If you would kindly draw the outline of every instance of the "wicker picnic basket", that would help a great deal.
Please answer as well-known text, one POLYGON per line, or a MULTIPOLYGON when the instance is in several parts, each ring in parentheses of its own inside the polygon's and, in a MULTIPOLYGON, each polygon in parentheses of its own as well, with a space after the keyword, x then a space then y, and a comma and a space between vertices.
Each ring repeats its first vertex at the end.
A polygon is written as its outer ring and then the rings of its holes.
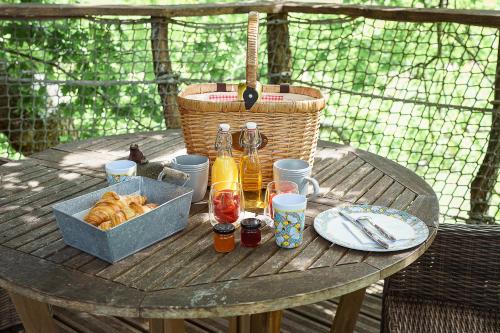
MULTIPOLYGON (((319 90, 307 87, 283 85, 264 85, 261 97, 248 111, 245 107, 245 103, 238 98, 238 84, 210 83, 191 85, 179 94, 178 101, 184 138, 188 154, 201 154, 209 157, 212 164, 215 159, 216 153, 214 146, 219 123, 230 123, 233 132, 237 132, 249 121, 256 122, 267 143, 258 150, 262 165, 263 186, 273 179, 273 164, 275 160, 286 158, 301 159, 313 163, 318 138, 321 112, 325 104, 324 98, 319 90)), ((258 37, 258 13, 250 12, 248 21, 246 80, 247 87, 256 88, 258 63, 257 59, 258 37)), ((241 150, 233 149, 233 155, 238 163, 243 153, 241 150)), ((233 135, 233 147, 236 141, 233 135)))

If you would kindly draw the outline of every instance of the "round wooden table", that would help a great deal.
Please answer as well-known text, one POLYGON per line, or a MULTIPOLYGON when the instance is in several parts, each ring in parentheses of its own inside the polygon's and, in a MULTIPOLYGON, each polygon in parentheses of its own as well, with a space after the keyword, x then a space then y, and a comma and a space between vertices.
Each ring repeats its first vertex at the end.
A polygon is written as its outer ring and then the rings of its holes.
POLYGON ((234 316, 229 327, 235 332, 278 332, 282 309, 342 296, 331 332, 352 332, 366 287, 402 269, 418 258, 430 245, 436 234, 438 222, 438 202, 434 192, 422 179, 407 169, 382 157, 352 147, 319 142, 313 173, 320 183, 323 192, 322 196, 309 202, 303 244, 297 249, 289 250, 277 248, 270 229, 264 231, 262 245, 254 249, 238 247, 229 254, 216 253, 212 247, 212 237, 206 203, 192 204, 189 224, 185 230, 153 245, 113 265, 64 244, 51 211, 51 204, 106 186, 103 167, 107 161, 127 158, 129 145, 137 142, 149 160, 164 160, 184 151, 181 132, 174 130, 160 132, 114 136, 61 145, 37 154, 26 160, 8 163, 0 167, 2 177, 0 207, 0 287, 8 290, 28 332, 55 332, 49 304, 104 315, 151 318, 151 331, 156 332, 182 332, 183 318, 234 316), (430 229, 429 239, 420 246, 409 250, 391 253, 371 253, 352 250, 328 243, 315 232, 311 224, 318 213, 332 207, 354 203, 381 205, 407 211, 423 220, 430 229))

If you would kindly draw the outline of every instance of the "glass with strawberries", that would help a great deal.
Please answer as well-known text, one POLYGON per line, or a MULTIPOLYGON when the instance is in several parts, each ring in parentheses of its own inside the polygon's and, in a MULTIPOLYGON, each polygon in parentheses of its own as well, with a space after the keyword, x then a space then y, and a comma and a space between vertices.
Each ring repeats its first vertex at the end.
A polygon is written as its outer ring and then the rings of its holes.
POLYGON ((274 215, 272 207, 272 200, 275 196, 286 193, 292 193, 299 194, 298 185, 290 181, 282 180, 280 181, 273 181, 268 184, 266 189, 264 215, 273 219, 274 215))
POLYGON ((244 204, 242 188, 238 182, 219 182, 212 184, 210 192, 209 205, 210 218, 212 225, 219 223, 230 223, 237 224, 237 223, 244 212, 244 204))

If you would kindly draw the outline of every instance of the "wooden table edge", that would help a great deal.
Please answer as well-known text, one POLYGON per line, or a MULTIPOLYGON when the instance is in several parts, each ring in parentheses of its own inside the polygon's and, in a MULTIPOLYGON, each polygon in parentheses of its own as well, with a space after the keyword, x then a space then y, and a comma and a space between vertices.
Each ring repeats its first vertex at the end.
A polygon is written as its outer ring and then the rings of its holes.
MULTIPOLYGON (((131 317, 141 316, 147 318, 198 318, 218 316, 230 316, 252 314, 256 310, 248 310, 248 304, 244 303, 233 305, 234 309, 229 311, 228 306, 220 306, 202 309, 182 309, 176 308, 154 309, 143 306, 144 300, 149 296, 164 291, 142 292, 143 296, 137 307, 120 307, 115 304, 99 304, 81 301, 76 301, 60 295, 59 296, 49 295, 41 291, 32 288, 18 287, 15 282, 0 278, 0 286, 5 288, 14 293, 34 299, 38 301, 97 314, 131 317)), ((430 246, 436 235, 439 211, 433 222, 434 228, 430 226, 430 234, 425 244, 420 246, 419 251, 404 259, 404 264, 396 263, 397 268, 377 271, 360 279, 352 281, 341 286, 336 286, 326 290, 314 291, 306 295, 297 295, 286 298, 295 300, 301 297, 301 302, 296 302, 293 306, 303 305, 353 292, 362 288, 366 287, 382 278, 384 278, 409 265, 419 257, 430 246), (366 282, 359 284, 359 280, 366 282)), ((412 171, 396 163, 377 155, 361 150, 347 146, 324 141, 320 141, 319 146, 343 150, 351 152, 370 163, 375 163, 375 167, 387 174, 394 175, 394 168, 402 168, 406 169, 405 175, 414 175, 416 187, 410 189, 420 196, 433 201, 433 215, 436 214, 435 207, 439 208, 437 198, 432 188, 412 171), (373 160, 384 159, 384 163, 373 160), (388 170, 384 165, 387 160, 388 170)), ((281 310, 290 306, 283 306, 283 300, 279 298, 259 303, 259 309, 263 312, 281 310)), ((116 282, 106 281, 110 283, 114 283, 120 287, 134 290, 116 282)), ((89 278, 99 283, 100 279, 96 277, 88 275, 89 278)), ((366 263, 358 263, 369 266, 377 270, 379 269, 366 263)), ((52 262, 45 261, 60 268, 62 268, 52 262)), ((64 145, 60 145, 58 149, 65 149, 64 145)), ((400 174, 396 173, 395 181, 400 174)))
MULTIPOLYGON (((105 303, 94 303, 74 300, 63 295, 55 296, 32 288, 20 287, 14 282, 0 278, 0 286, 14 293, 45 303, 100 315, 108 315, 130 317, 157 318, 170 318, 175 319, 237 316, 285 309, 291 307, 290 302, 295 307, 344 295, 366 287, 406 267, 419 258, 429 247, 437 234, 437 230, 433 228, 426 242, 420 246, 418 251, 387 269, 381 269, 365 262, 354 264, 372 267, 372 273, 359 279, 353 280, 340 286, 335 286, 329 289, 315 290, 310 293, 258 302, 258 311, 248 303, 208 307, 201 308, 197 307, 180 309, 175 307, 155 308, 144 306, 144 300, 151 296, 163 293, 169 289, 147 292, 139 291, 142 295, 141 300, 136 307, 122 307, 105 303)), ((89 283, 101 283, 100 279, 89 275, 89 283)), ((119 287, 130 289, 123 285, 116 283, 119 287)), ((329 266, 322 269, 334 269, 329 266)), ((57 267, 54 263, 46 262, 57 267)), ((110 284, 115 282, 106 281, 110 284)))
MULTIPOLYGON (((358 263, 350 266, 360 266, 371 271, 370 274, 343 284, 320 290, 314 290, 308 293, 261 301, 255 302, 226 305, 219 305, 211 307, 195 307, 182 309, 178 307, 150 308, 144 305, 144 301, 149 297, 169 291, 175 292, 175 289, 170 289, 147 292, 133 289, 115 282, 105 281, 93 276, 87 276, 89 286, 105 282, 109 284, 114 283, 119 287, 132 290, 141 295, 135 306, 122 306, 118 304, 101 303, 77 300, 66 294, 50 295, 43 291, 33 288, 22 287, 8 279, 0 278, 0 287, 18 295, 44 303, 99 315, 105 315, 129 317, 158 318, 163 318, 167 319, 219 317, 246 315, 283 309, 291 307, 286 300, 292 301, 294 307, 340 296, 370 285, 380 279, 380 274, 377 269, 365 263, 358 263), (258 306, 258 311, 254 308, 258 306)), ((71 269, 61 267, 51 262, 43 260, 43 264, 50 265, 71 272, 71 269)), ((32 263, 30 269, 36 270, 41 268, 32 263)), ((194 288, 195 287, 187 287, 183 290, 194 288)), ((238 281, 234 281, 237 289, 238 281)), ((331 267, 323 267, 327 269, 331 267)), ((229 281, 219 282, 224 283, 229 281)))

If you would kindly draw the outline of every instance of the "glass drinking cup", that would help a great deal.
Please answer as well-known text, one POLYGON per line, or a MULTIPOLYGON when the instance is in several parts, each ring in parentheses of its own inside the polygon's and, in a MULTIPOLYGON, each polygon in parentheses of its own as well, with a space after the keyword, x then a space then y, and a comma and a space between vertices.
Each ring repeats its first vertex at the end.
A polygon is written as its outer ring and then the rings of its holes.
POLYGON ((264 216, 267 218, 266 221, 268 225, 272 224, 272 220, 274 217, 272 206, 272 200, 275 196, 286 193, 290 193, 299 194, 299 190, 297 184, 293 182, 284 180, 274 181, 268 183, 266 189, 264 207, 264 216))
POLYGON ((240 218, 244 213, 244 199, 241 185, 237 182, 223 182, 225 181, 212 184, 209 198, 209 209, 210 221, 212 225, 219 223, 233 223, 236 227, 240 218))

